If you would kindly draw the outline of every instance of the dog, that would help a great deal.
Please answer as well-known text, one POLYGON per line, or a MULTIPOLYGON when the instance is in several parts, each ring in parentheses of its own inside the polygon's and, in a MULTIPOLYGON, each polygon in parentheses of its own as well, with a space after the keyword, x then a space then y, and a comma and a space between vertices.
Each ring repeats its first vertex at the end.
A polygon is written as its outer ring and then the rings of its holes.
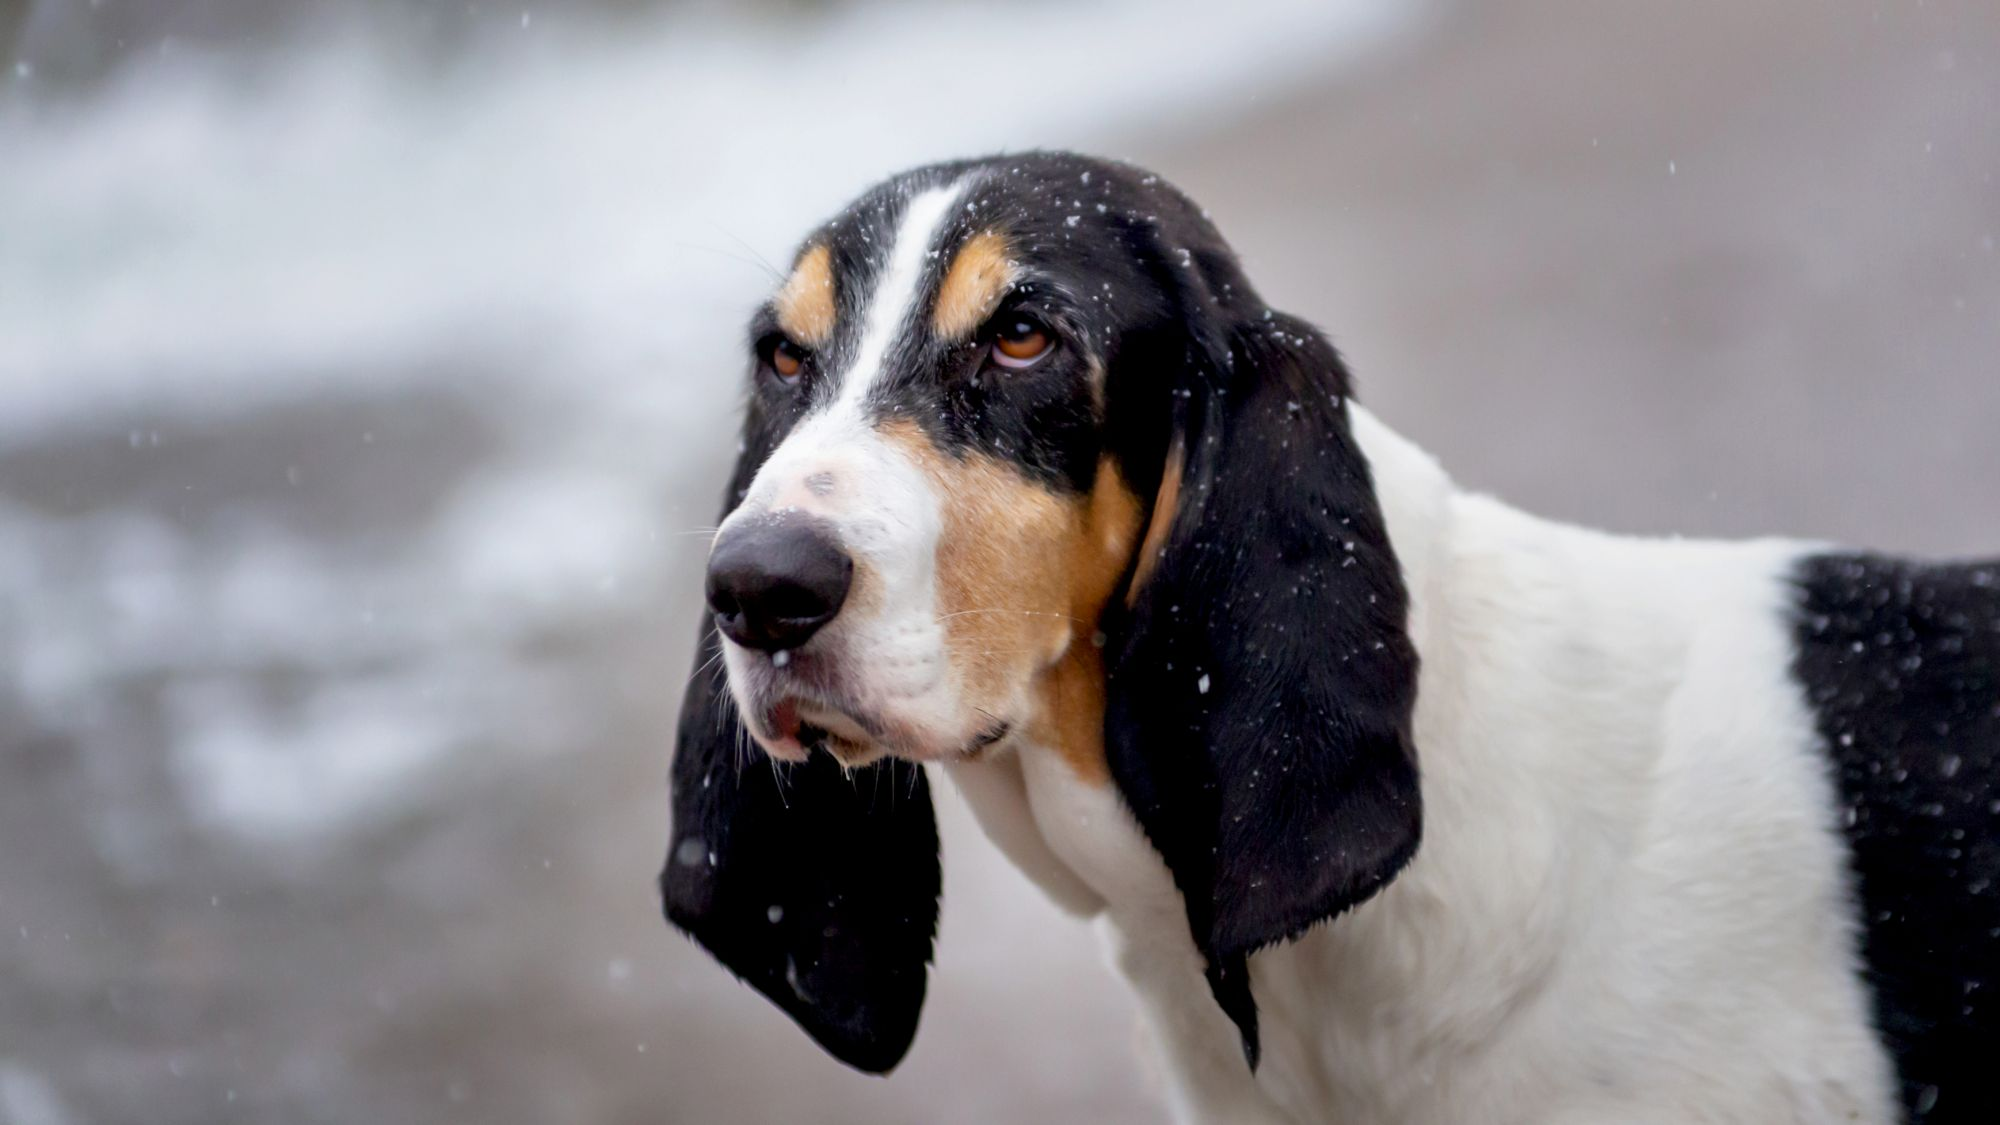
POLYGON ((990 839, 1063 908, 1101 918, 1161 1058, 1172 1112, 1184 1122, 1583 1123, 2000 1122, 2000 881, 2000 565, 1930 565, 1775 539, 1735 543, 1623 538, 1552 523, 1457 487, 1436 462, 1355 403, 1340 356, 1314 327, 1265 305, 1204 211, 1154 174, 1072 154, 1031 153, 919 167, 870 190, 808 238, 750 330, 753 369, 741 449, 706 569, 707 606, 672 765, 673 827, 661 884, 667 917, 853 1068, 886 1073, 914 1038, 937 921, 940 878, 926 764, 951 777, 990 839))

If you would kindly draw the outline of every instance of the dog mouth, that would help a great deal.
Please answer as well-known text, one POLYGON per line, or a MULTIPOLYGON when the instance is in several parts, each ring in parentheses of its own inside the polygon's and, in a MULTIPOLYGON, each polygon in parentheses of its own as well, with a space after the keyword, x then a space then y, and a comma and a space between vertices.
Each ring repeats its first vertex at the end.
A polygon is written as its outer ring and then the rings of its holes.
POLYGON ((1003 741, 1013 733, 1013 724, 1005 720, 994 720, 990 725, 974 735, 961 752, 961 756, 968 758, 976 758, 1003 741))
POLYGON ((793 652, 785 661, 747 667, 738 691, 746 705, 741 713, 755 741, 776 760, 803 764, 816 751, 825 751, 845 768, 855 769, 891 755, 916 762, 974 759, 1007 740, 1017 729, 1012 721, 980 711, 988 721, 968 737, 915 727, 856 702, 840 686, 840 679, 824 658, 808 652, 793 652))
POLYGON ((809 751, 822 748, 844 766, 852 768, 867 764, 884 755, 882 732, 874 724, 845 710, 809 703, 798 706, 798 724, 793 738, 809 751))
POLYGON ((865 716, 860 709, 819 698, 787 693, 759 711, 759 721, 751 724, 753 732, 772 756, 784 761, 803 762, 816 750, 824 750, 849 769, 868 764, 889 752, 887 747, 899 743, 878 722, 865 716))
POLYGON ((860 768, 891 754, 916 761, 976 758, 1007 739, 1015 731, 1014 723, 997 719, 975 733, 971 738, 947 753, 926 752, 916 740, 901 735, 857 710, 824 701, 787 696, 764 711, 762 741, 774 756, 787 761, 804 761, 816 750, 824 750, 845 768, 860 768))

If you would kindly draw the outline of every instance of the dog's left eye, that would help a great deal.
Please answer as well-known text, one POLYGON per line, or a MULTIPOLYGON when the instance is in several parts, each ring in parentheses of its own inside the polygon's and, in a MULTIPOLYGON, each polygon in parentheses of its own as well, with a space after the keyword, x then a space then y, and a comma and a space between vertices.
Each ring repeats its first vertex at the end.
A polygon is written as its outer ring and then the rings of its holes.
POLYGON ((1038 321, 1028 317, 1016 315, 1001 319, 994 334, 991 352, 994 363, 1005 368, 1020 369, 1032 366, 1053 348, 1053 339, 1048 329, 1038 321))

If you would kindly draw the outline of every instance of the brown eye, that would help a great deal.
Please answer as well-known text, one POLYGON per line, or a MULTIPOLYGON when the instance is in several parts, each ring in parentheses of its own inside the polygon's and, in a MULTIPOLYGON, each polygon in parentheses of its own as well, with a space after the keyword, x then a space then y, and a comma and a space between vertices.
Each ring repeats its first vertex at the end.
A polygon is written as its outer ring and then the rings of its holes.
POLYGON ((1025 318, 1011 318, 1002 322, 993 342, 993 358, 1000 366, 1018 369, 1030 366, 1050 350, 1053 342, 1046 328, 1034 320, 1025 318))
POLYGON ((805 351, 784 337, 778 336, 771 339, 767 344, 767 362, 780 380, 788 384, 795 383, 801 374, 806 357, 805 351))

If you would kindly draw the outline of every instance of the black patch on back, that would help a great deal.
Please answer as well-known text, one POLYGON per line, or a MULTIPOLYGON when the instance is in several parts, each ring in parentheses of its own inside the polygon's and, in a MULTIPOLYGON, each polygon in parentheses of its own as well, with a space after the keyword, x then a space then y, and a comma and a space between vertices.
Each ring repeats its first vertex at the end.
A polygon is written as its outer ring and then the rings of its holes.
POLYGON ((1855 554, 1818 556, 1803 563, 1796 579, 1800 594, 1795 671, 1807 694, 1832 761, 1862 909, 1864 973, 1873 990, 1880 1033, 1899 1067, 1905 1108, 1922 1125, 2000 1121, 2000 565, 1929 565, 1855 554))

